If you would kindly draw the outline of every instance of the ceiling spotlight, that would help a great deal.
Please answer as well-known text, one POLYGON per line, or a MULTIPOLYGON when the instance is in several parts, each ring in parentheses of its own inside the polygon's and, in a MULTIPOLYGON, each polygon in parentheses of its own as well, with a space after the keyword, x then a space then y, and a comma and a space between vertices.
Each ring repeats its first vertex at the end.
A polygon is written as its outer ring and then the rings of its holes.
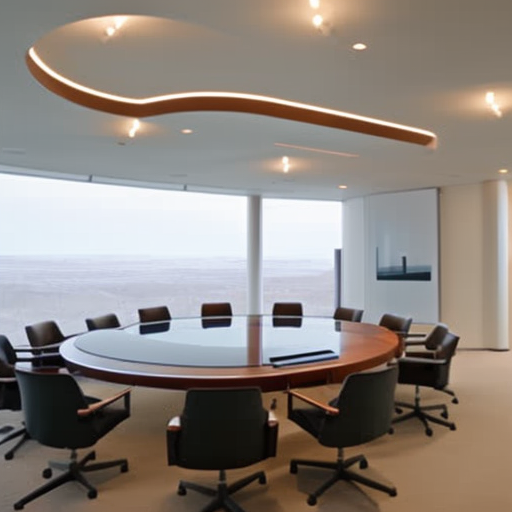
POLYGON ((113 23, 106 28, 105 32, 108 37, 111 37, 123 26, 127 19, 127 16, 117 16, 116 18, 115 16, 113 23))
POLYGON ((311 8, 316 9, 318 9, 320 5, 320 0, 309 0, 309 5, 310 3, 311 8))
POLYGON ((288 173, 290 166, 289 161, 289 157, 287 156, 283 156, 282 159, 283 171, 284 173, 288 173))
POLYGON ((502 112, 499 105, 498 104, 495 99, 495 95, 494 92, 489 91, 491 92, 487 92, 485 96, 485 100, 490 109, 492 110, 497 117, 502 117, 502 112))
POLYGON ((315 27, 317 28, 321 28, 323 24, 323 18, 319 13, 312 18, 312 22, 315 27))
POLYGON ((508 172, 508 169, 500 169, 498 172, 501 174, 508 174, 509 170, 508 172))
POLYGON ((339 185, 338 188, 341 189, 346 189, 348 188, 347 185, 339 185))
POLYGON ((367 49, 367 45, 363 43, 357 43, 353 45, 352 48, 357 51, 362 51, 366 49, 367 49))
POLYGON ((181 132, 183 134, 192 134, 193 132, 193 130, 191 129, 182 129, 181 132))
POLYGON ((140 127, 140 121, 137 119, 136 118, 133 122, 128 134, 130 138, 134 138, 136 134, 140 127))

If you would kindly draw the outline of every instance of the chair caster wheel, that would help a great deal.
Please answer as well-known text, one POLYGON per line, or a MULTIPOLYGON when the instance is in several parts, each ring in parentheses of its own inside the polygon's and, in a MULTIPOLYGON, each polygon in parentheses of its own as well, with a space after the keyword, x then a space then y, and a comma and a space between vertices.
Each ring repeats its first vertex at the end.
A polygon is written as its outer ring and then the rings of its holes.
POLYGON ((124 473, 128 472, 129 467, 128 464, 129 463, 125 463, 123 464, 122 464, 120 469, 122 473, 124 473))
POLYGON ((395 412, 398 414, 402 414, 403 412, 404 411, 400 408, 399 407, 395 407, 395 412))
POLYGON ((181 496, 183 496, 187 494, 186 488, 183 486, 179 485, 178 487, 177 494, 181 496))
POLYGON ((97 496, 97 491, 93 489, 94 490, 89 490, 87 495, 89 499, 95 499, 97 496))
POLYGON ((442 417, 446 419, 448 418, 448 413, 447 411, 443 411, 441 414, 442 417))
POLYGON ((22 510, 24 507, 24 505, 16 503, 15 505, 14 503, 14 509, 17 510, 22 510))
POLYGON ((316 505, 317 501, 316 497, 311 495, 311 496, 308 497, 307 502, 308 505, 312 506, 316 505))
POLYGON ((394 489, 389 492, 389 496, 394 497, 398 496, 397 495, 397 493, 396 489, 394 489))
POLYGON ((4 459, 7 460, 12 460, 14 456, 14 454, 12 453, 7 453, 4 455, 4 459))
POLYGON ((452 401, 452 403, 456 404, 460 403, 459 402, 457 398, 453 398, 452 401))
POLYGON ((360 469, 364 469, 368 468, 368 463, 366 459, 364 459, 360 461, 359 466, 360 469))
POLYGON ((297 465, 296 463, 292 462, 290 464, 290 473, 292 474, 296 474, 298 472, 297 465))
POLYGON ((390 427, 388 431, 388 434, 393 435, 394 433, 394 428, 392 427, 390 427))
POLYGON ((425 431, 426 435, 430 437, 434 434, 433 433, 432 429, 428 428, 425 431))
POLYGON ((263 485, 267 483, 266 477, 264 474, 260 476, 258 480, 259 484, 263 485))
POLYGON ((454 431, 455 429, 456 431, 456 426, 455 424, 451 424, 450 426, 450 430, 454 431))
POLYGON ((48 479, 52 477, 52 470, 51 468, 47 468, 43 470, 42 475, 43 478, 48 479))

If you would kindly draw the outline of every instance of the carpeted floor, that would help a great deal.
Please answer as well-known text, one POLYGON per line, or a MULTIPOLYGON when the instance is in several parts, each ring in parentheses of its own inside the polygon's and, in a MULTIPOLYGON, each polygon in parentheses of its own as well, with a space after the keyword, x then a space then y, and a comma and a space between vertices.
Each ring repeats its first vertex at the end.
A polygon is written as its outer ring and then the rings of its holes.
MULTIPOLYGON (((267 407, 275 396, 279 399, 277 412, 280 422, 278 456, 253 467, 228 472, 229 481, 260 468, 266 470, 268 483, 265 487, 255 483, 236 494, 235 499, 248 512, 320 511, 369 512, 482 512, 509 512, 512 508, 512 352, 470 351, 460 350, 452 363, 451 388, 455 390, 460 400, 458 405, 451 404, 447 395, 429 389, 421 393, 425 403, 449 402, 450 418, 457 423, 457 431, 433 425, 434 435, 429 439, 418 421, 411 420, 396 426, 394 435, 387 435, 362 447, 347 449, 346 456, 364 452, 371 466, 365 471, 368 475, 397 486, 398 496, 393 498, 377 491, 361 488, 342 481, 320 498, 315 508, 306 504, 307 492, 315 489, 327 476, 324 470, 301 468, 296 476, 288 472, 289 458, 294 457, 334 460, 336 451, 319 446, 314 439, 286 420, 285 397, 280 393, 265 394, 267 407)), ((131 471, 122 475, 115 469, 89 475, 99 491, 97 500, 89 500, 81 487, 75 483, 68 484, 27 505, 25 509, 40 512, 111 512, 117 509, 126 512, 199 512, 209 499, 191 491, 185 497, 175 494, 179 478, 214 484, 215 472, 199 472, 166 466, 165 427, 169 418, 179 413, 184 397, 183 392, 137 388, 133 392, 131 417, 96 445, 98 461, 128 456, 131 471)), ((0 512, 9 511, 16 500, 42 483, 41 472, 47 460, 67 457, 67 452, 46 448, 30 440, 11 461, 3 461, 5 445, 0 447, 0 512)), ((81 384, 90 393, 103 397, 120 388, 110 384, 85 380, 81 384)), ((308 394, 326 399, 336 394, 336 386, 308 390, 308 394)), ((413 387, 397 386, 397 399, 412 399, 413 387)), ((1 411, 0 424, 21 419, 20 413, 1 411)))

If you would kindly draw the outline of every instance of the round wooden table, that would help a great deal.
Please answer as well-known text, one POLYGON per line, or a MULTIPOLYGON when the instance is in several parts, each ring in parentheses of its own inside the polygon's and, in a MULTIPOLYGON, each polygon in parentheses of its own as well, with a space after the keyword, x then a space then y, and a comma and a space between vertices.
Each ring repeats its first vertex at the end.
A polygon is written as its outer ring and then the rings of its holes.
POLYGON ((214 319, 186 318, 163 322, 133 325, 127 328, 92 331, 67 340, 60 346, 60 353, 70 367, 80 370, 84 375, 102 380, 124 384, 173 389, 187 389, 193 387, 209 387, 258 386, 264 391, 284 390, 290 387, 310 386, 342 381, 348 374, 371 368, 388 361, 399 354, 400 344, 397 334, 376 325, 339 321, 323 317, 287 317, 273 318, 269 316, 250 315, 214 319))

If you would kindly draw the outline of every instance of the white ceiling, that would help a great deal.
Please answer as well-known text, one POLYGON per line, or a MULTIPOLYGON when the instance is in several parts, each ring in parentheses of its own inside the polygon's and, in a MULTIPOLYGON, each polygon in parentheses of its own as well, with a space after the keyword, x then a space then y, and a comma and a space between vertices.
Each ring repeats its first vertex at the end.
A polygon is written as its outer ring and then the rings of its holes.
POLYGON ((330 33, 323 35, 310 24, 314 13, 307 0, 129 0, 54 0, 43 2, 16 0, 0 6, 0 171, 38 171, 150 182, 194 190, 224 191, 273 197, 338 200, 381 192, 471 183, 502 178, 497 169, 512 167, 512 67, 510 63, 512 4, 509 0, 433 0, 426 2, 407 0, 321 0, 321 11, 330 25, 330 33), (140 132, 133 140, 126 136, 132 119, 83 108, 49 92, 32 77, 24 63, 25 52, 34 44, 47 64, 76 82, 111 93, 139 97, 187 91, 225 91, 254 93, 293 100, 431 130, 439 136, 437 149, 295 122, 239 113, 193 112, 144 118, 140 132), (105 40, 105 20, 80 21, 115 14, 133 15, 113 38, 105 40), (276 146, 275 142, 360 155, 354 158, 276 146), (499 119, 485 105, 485 92, 493 90, 504 112, 499 119), (283 155, 290 156, 290 173, 283 174, 280 161, 283 155), (358 41, 369 45, 363 53, 350 48, 358 41), (179 133, 182 127, 194 129, 192 136, 179 133))

